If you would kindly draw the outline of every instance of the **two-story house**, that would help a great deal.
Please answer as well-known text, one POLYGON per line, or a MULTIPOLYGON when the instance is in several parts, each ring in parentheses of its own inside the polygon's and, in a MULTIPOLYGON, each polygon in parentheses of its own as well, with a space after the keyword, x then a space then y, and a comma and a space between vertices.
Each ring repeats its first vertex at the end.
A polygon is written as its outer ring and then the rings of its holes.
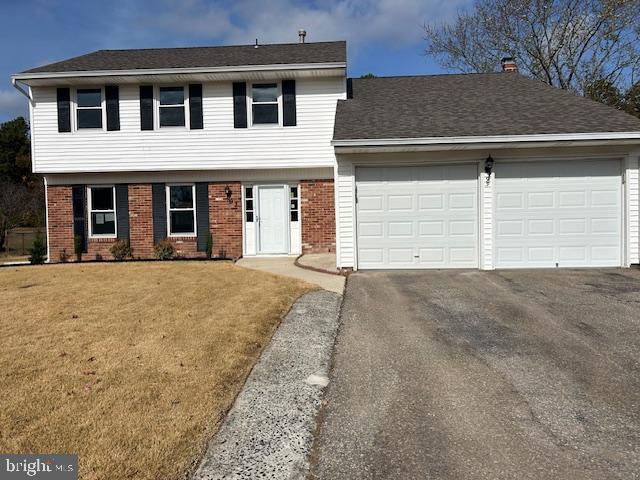
POLYGON ((33 170, 45 176, 49 262, 73 257, 75 237, 81 241, 85 259, 110 259, 109 249, 117 238, 129 241, 135 258, 153 258, 153 246, 167 237, 183 257, 203 257, 210 234, 215 256, 296 255, 305 252, 337 252, 337 268, 484 268, 626 266, 639 262, 639 196, 640 119, 517 74, 511 60, 505 59, 503 73, 346 79, 346 42, 311 43, 132 50, 103 50, 13 75, 12 81, 30 100, 33 170))

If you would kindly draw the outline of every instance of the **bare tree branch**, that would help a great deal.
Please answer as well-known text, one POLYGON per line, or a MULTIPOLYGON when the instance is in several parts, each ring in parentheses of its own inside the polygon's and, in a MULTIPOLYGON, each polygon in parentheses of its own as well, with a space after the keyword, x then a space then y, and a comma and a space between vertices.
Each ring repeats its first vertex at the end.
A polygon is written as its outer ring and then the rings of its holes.
POLYGON ((425 25, 426 54, 434 57, 447 69, 465 72, 484 72, 497 71, 502 56, 515 56, 521 72, 551 85, 585 94, 587 87, 599 80, 605 80, 621 90, 631 87, 640 72, 640 0, 476 0, 470 11, 460 11, 452 24, 425 25))

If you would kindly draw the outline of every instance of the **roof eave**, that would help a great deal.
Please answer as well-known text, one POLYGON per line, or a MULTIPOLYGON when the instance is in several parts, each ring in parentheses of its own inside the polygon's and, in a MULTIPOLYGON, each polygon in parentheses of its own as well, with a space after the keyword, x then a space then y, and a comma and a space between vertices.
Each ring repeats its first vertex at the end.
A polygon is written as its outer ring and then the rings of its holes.
POLYGON ((363 139, 348 139, 331 141, 336 153, 364 153, 387 152, 430 151, 465 150, 485 149, 489 146, 493 148, 521 148, 571 146, 628 145, 640 145, 640 131, 631 131, 629 132, 605 132, 562 134, 508 135, 492 136, 435 137, 415 138, 363 139))
POLYGON ((219 75, 223 76, 236 75, 251 72, 291 72, 314 71, 319 72, 323 71, 342 70, 346 69, 346 62, 325 62, 319 63, 274 64, 258 65, 247 65, 212 67, 167 68, 157 69, 102 70, 54 72, 23 72, 10 76, 13 82, 17 81, 29 84, 43 84, 53 81, 80 79, 110 78, 119 77, 152 77, 178 75, 182 76, 195 75, 219 75))

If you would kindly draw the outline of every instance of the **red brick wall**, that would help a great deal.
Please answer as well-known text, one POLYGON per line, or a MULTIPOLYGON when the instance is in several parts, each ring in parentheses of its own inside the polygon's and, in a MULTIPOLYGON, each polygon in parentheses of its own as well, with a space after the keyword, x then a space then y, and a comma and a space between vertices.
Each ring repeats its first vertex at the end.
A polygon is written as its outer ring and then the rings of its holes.
POLYGON ((242 226, 243 222, 242 215, 242 195, 240 182, 220 182, 218 183, 210 183, 208 187, 210 210, 209 208, 210 224, 210 228, 213 239, 213 248, 212 252, 215 257, 230 258, 241 258, 243 250, 242 226), (232 191, 232 201, 229 202, 224 192, 226 186, 230 187, 232 191))
POLYGON ((128 189, 129 213, 130 245, 134 258, 153 258, 153 249, 154 245, 153 236, 152 188, 150 184, 129 184, 128 189))
POLYGON ((83 255, 83 259, 90 260, 112 260, 113 258, 110 249, 114 243, 118 239, 108 238, 94 238, 89 240, 88 238, 87 253, 83 255))
POLYGON ((333 180, 305 180, 300 182, 300 188, 302 240, 302 253, 318 253, 335 252, 336 243, 335 226, 334 185, 333 180))
POLYGON ((47 199, 48 215, 47 224, 49 235, 49 250, 51 262, 58 262, 62 260, 61 256, 65 251, 68 260, 75 260, 74 245, 72 191, 72 187, 68 186, 53 186, 47 188, 47 199))
MULTIPOLYGON (((335 252, 334 184, 332 180, 306 180, 300 182, 300 203, 302 227, 302 244, 303 252, 335 252)), ((240 258, 243 252, 241 182, 215 182, 208 185, 210 230, 213 238, 213 257, 240 258), (227 185, 232 189, 232 201, 228 203, 224 190, 227 185)), ((129 204, 130 243, 134 259, 147 259, 154 258, 152 188, 150 184, 130 184, 128 188, 129 204)), ((74 261, 73 232, 72 188, 68 186, 50 186, 48 190, 48 201, 49 217, 48 222, 51 257, 52 262, 60 262, 60 251, 65 250, 69 261, 74 261)), ((83 258, 87 260, 112 260, 112 255, 109 251, 115 239, 89 239, 88 252, 83 258)), ((177 255, 186 258, 205 257, 205 252, 198 252, 196 238, 181 237, 171 239, 176 249, 177 255)))

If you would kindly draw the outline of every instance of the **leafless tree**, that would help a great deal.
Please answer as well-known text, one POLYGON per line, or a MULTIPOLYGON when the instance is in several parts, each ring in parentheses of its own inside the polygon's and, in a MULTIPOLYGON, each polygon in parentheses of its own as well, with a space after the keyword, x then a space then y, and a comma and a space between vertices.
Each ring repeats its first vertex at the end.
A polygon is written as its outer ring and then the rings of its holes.
POLYGON ((433 56, 447 69, 465 72, 490 72, 498 69, 501 57, 515 56, 520 71, 554 86, 584 94, 595 81, 604 81, 624 90, 636 81, 640 70, 640 0, 476 0, 471 11, 460 11, 451 24, 425 25, 426 54, 433 56))

